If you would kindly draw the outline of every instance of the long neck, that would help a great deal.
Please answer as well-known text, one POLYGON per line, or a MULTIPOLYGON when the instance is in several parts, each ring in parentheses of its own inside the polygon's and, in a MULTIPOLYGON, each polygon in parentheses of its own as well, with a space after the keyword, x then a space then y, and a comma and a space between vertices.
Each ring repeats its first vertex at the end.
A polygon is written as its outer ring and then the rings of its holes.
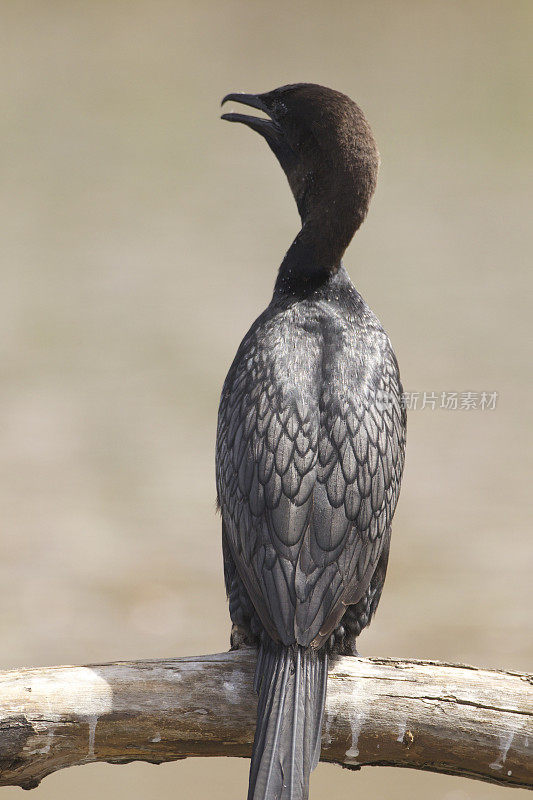
POLYGON ((304 225, 289 249, 280 267, 275 287, 275 293, 287 293, 294 294, 305 293, 314 289, 338 270, 343 252, 338 253, 334 247, 328 247, 316 229, 309 229, 304 225))
POLYGON ((367 206, 355 214, 352 206, 350 214, 343 213, 347 209, 340 209, 337 204, 323 206, 320 215, 309 215, 288 251, 280 267, 275 287, 275 294, 304 295, 316 289, 338 271, 345 250, 366 215, 367 206))

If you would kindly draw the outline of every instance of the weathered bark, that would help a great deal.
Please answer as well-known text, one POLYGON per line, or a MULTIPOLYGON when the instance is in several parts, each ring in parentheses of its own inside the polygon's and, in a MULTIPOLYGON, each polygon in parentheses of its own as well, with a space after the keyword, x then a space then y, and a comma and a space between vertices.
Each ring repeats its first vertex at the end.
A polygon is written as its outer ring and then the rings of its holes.
MULTIPOLYGON (((138 759, 158 763, 191 756, 249 756, 254 732, 256 701, 252 688, 255 654, 247 650, 201 657, 22 670, 0 673, 0 786, 17 785, 32 789, 47 774, 68 766, 97 761, 120 763, 138 759)), ((330 671, 323 735, 322 759, 356 769, 364 765, 389 765, 422 769, 480 779, 508 786, 533 787, 533 676, 425 661, 344 658, 338 659, 330 671)))

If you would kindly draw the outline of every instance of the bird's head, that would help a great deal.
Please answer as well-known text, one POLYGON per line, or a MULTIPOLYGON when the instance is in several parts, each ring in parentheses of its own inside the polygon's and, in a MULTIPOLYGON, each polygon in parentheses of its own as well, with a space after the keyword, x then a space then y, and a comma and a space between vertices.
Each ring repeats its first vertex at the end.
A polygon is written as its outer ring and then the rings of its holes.
POLYGON ((221 102, 234 101, 259 110, 267 116, 261 117, 238 113, 224 113, 222 119, 243 123, 263 136, 278 159, 287 177, 303 223, 330 229, 339 239, 339 244, 343 252, 365 216, 376 184, 379 154, 370 128, 359 106, 343 93, 315 84, 300 83, 281 87, 262 94, 227 94, 221 102))

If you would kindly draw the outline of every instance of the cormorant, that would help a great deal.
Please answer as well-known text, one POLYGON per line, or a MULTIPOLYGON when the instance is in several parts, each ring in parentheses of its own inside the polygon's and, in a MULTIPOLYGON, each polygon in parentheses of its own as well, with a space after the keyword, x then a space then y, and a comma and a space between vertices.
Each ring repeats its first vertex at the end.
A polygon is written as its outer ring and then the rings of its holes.
POLYGON ((228 94, 223 101, 233 100, 264 112, 265 118, 229 112, 221 118, 246 125, 263 136, 285 171, 303 224, 279 268, 272 300, 244 337, 226 378, 220 399, 216 453, 217 496, 221 514, 225 581, 232 624, 232 647, 250 643, 258 648, 255 688, 259 695, 257 722, 250 771, 248 800, 305 800, 308 796, 310 771, 318 764, 329 656, 356 653, 356 638, 377 609, 386 573, 392 520, 399 493, 404 460, 406 422, 398 365, 391 344, 378 319, 355 289, 340 259, 365 217, 376 184, 379 156, 372 132, 359 106, 342 93, 314 84, 294 84, 261 94, 228 94))

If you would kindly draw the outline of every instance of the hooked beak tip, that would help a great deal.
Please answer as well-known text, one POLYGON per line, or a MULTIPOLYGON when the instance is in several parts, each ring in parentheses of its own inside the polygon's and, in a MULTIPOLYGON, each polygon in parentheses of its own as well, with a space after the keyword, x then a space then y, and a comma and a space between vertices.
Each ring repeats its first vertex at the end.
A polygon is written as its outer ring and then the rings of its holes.
POLYGON ((225 95, 221 102, 221 106, 225 104, 228 101, 232 101, 254 108, 264 111, 266 111, 265 105, 260 95, 244 93, 230 93, 225 95))
POLYGON ((224 96, 221 102, 221 107, 227 102, 231 100, 234 100, 238 102, 239 95, 235 93, 229 93, 224 96))

